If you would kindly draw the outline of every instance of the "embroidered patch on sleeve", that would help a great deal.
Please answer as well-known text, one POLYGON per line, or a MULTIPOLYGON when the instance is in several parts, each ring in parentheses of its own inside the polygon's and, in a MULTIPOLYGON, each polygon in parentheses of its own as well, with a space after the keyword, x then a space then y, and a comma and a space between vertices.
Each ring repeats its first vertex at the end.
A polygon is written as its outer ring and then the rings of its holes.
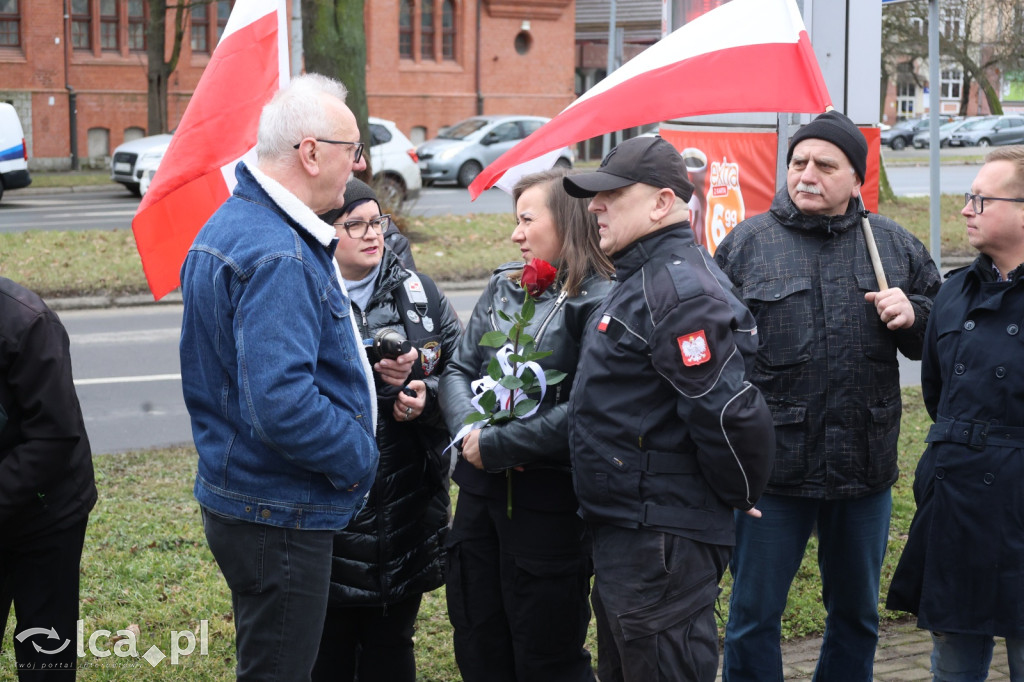
POLYGON ((700 365, 707 362, 711 359, 711 352, 708 346, 704 330, 699 331, 677 337, 677 342, 679 346, 684 365, 689 367, 700 365))

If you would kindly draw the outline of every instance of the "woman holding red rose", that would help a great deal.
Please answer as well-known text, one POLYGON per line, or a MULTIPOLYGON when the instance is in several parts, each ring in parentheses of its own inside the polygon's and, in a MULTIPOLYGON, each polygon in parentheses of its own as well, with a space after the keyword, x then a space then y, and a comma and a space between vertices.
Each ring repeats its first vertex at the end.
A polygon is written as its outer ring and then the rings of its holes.
POLYGON ((523 254, 524 263, 510 263, 497 268, 474 310, 459 347, 440 380, 439 397, 450 432, 456 434, 473 408, 471 383, 484 376, 497 350, 477 344, 485 332, 512 327, 508 319, 521 310, 527 288, 537 308, 525 331, 535 338, 537 351, 552 351, 539 365, 569 374, 562 382, 548 387, 535 415, 472 431, 456 445, 460 453, 452 478, 461 486, 454 521, 448 540, 447 597, 457 663, 465 682, 570 682, 594 680, 589 654, 583 646, 590 617, 588 598, 591 567, 589 537, 578 514, 570 470, 567 411, 581 334, 610 288, 611 264, 598 246, 598 226, 585 201, 569 197, 562 188, 563 169, 525 176, 513 190, 517 226, 511 237, 523 254))

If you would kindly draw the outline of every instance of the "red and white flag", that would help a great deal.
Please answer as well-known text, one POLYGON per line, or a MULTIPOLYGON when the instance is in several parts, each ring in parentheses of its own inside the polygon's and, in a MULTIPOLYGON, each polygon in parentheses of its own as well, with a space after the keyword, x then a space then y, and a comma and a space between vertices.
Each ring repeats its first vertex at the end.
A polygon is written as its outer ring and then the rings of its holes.
POLYGON ((228 198, 235 184, 234 168, 255 147, 259 119, 263 106, 289 79, 287 39, 287 14, 285 0, 238 0, 233 7, 223 34, 213 53, 162 160, 159 169, 132 222, 132 227, 149 287, 157 301, 178 286, 181 265, 198 231, 221 204, 228 198))
POLYGON ((831 101, 795 0, 733 0, 691 21, 642 52, 578 98, 563 111, 484 169, 469 187, 472 198, 496 184, 505 172, 556 149, 618 130, 678 118, 710 114, 744 112, 780 112, 803 113, 825 112, 831 101))

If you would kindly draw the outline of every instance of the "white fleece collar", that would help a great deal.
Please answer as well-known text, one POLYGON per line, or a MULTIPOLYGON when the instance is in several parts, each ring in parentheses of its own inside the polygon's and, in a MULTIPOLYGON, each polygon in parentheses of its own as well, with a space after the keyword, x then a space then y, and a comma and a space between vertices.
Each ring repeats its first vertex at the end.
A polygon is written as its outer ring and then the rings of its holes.
POLYGON ((306 205, 289 190, 254 166, 248 166, 250 172, 263 189, 277 205, 306 231, 325 247, 337 236, 333 227, 322 220, 306 205))

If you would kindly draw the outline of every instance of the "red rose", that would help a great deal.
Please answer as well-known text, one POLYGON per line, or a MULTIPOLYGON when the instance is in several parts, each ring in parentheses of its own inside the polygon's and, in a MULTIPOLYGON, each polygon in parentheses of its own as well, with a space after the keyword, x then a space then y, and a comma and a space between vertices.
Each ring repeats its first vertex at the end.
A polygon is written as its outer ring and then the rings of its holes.
POLYGON ((521 281, 521 285, 532 297, 536 297, 543 293, 555 280, 557 275, 557 269, 548 262, 534 258, 530 263, 526 264, 523 270, 521 281))

